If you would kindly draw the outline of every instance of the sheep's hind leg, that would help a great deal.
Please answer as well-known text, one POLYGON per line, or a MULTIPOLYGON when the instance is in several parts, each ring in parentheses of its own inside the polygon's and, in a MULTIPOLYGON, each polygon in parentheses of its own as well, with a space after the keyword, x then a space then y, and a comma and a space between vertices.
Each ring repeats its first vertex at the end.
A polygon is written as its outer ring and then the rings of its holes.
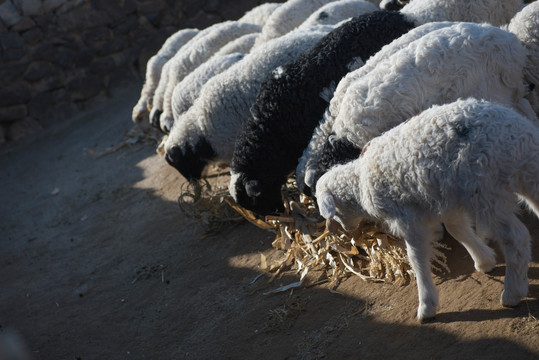
POLYGON ((436 226, 429 226, 424 223, 414 227, 400 226, 397 224, 396 228, 403 230, 402 235, 406 243, 407 252, 412 268, 415 273, 418 290, 419 305, 417 312, 417 318, 421 323, 435 316, 438 305, 438 296, 436 288, 432 278, 430 262, 431 254, 431 243, 435 236, 436 226))
POLYGON ((456 212, 448 218, 444 218, 444 224, 449 234, 464 246, 474 261, 474 266, 477 271, 486 273, 492 271, 496 264, 495 252, 480 238, 477 235, 472 228, 471 220, 467 214, 463 212, 456 212))
POLYGON ((515 214, 511 213, 510 215, 503 218, 498 218, 493 234, 503 251, 506 264, 506 272, 504 284, 504 289, 501 295, 501 305, 511 307, 518 305, 521 299, 527 295, 528 291, 528 275, 527 275, 529 263, 531 259, 530 235, 525 225, 519 220, 515 214))

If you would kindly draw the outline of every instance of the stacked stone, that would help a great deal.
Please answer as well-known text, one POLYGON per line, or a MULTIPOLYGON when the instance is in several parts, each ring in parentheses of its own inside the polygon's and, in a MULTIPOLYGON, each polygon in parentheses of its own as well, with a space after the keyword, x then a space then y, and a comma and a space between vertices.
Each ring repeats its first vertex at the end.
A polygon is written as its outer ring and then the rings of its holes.
POLYGON ((0 0, 0 142, 20 139, 56 122, 74 115, 77 111, 104 99, 115 91, 130 85, 139 86, 144 74, 147 60, 155 53, 169 35, 181 28, 190 27, 203 28, 220 21, 239 18, 248 10, 265 1, 259 0, 179 0, 0 0))

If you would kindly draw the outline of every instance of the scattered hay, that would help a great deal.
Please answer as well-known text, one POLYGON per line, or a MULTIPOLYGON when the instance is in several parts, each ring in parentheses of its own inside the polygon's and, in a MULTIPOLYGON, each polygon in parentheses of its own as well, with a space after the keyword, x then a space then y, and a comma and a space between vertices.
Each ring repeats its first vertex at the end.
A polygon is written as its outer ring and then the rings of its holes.
MULTIPOLYGON (((404 286, 414 274, 405 251, 405 242, 385 232, 374 224, 365 224, 350 234, 345 232, 340 227, 334 231, 329 231, 325 220, 320 216, 314 200, 299 193, 295 181, 292 177, 283 188, 282 194, 285 211, 278 216, 267 216, 263 219, 234 203, 228 194, 227 186, 213 189, 207 179, 195 184, 186 184, 182 189, 182 194, 178 200, 179 206, 186 215, 203 223, 206 229, 201 238, 217 234, 245 219, 261 229, 274 231, 276 236, 272 247, 283 251, 283 259, 269 265, 262 254, 260 268, 272 274, 272 279, 294 266, 297 272, 301 273, 299 282, 287 285, 269 292, 274 293, 288 290, 302 285, 303 279, 310 270, 324 270, 329 281, 336 287, 342 279, 353 274, 366 281, 377 282, 389 282, 404 286)), ((434 243, 433 268, 449 272, 446 262, 446 258, 441 249, 447 249, 446 244, 434 243)))

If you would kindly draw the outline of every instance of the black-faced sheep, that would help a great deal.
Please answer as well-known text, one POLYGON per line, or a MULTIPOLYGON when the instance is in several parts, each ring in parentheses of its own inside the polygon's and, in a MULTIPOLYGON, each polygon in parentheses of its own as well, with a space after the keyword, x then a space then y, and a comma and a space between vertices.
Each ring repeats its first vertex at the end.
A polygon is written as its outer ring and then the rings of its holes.
POLYGON ((175 55, 177 51, 196 35, 199 31, 196 29, 182 29, 170 36, 164 43, 158 52, 148 60, 146 67, 145 81, 142 88, 140 97, 132 112, 132 120, 137 124, 143 126, 147 125, 149 118, 149 110, 152 106, 154 93, 157 88, 163 67, 168 60, 175 55))
POLYGON ((400 50, 388 58, 377 63, 373 69, 350 85, 340 101, 341 105, 335 118, 332 114, 325 119, 328 124, 322 132, 327 134, 327 127, 331 126, 332 134, 321 141, 317 139, 315 145, 309 145, 308 150, 300 162, 306 164, 305 183, 313 189, 317 179, 332 166, 344 163, 356 157, 368 141, 434 104, 441 104, 454 101, 458 98, 472 96, 497 102, 517 109, 531 119, 538 121, 524 96, 527 89, 522 79, 522 72, 526 59, 526 53, 514 34, 486 24, 459 23, 429 33, 400 50))
POLYGON ((319 122, 326 107, 332 92, 324 99, 319 95, 334 82, 338 82, 345 74, 363 64, 362 59, 366 59, 377 52, 382 46, 413 28, 414 24, 405 20, 401 13, 379 11, 350 20, 330 33, 310 50, 294 61, 284 66, 280 74, 269 79, 261 89, 252 111, 252 118, 248 120, 239 136, 231 167, 232 178, 230 192, 236 201, 242 206, 260 213, 275 211, 275 206, 281 207, 280 190, 290 172, 296 167, 298 158, 309 141, 313 130, 319 122))
POLYGON ((500 303, 505 306, 516 306, 528 291, 528 266, 530 259, 530 235, 525 226, 515 215, 520 197, 539 218, 539 130, 537 126, 513 110, 490 102, 468 99, 441 106, 434 106, 371 141, 359 158, 347 164, 335 166, 317 182, 317 200, 322 217, 338 221, 346 230, 352 230, 365 220, 378 222, 391 233, 405 241, 408 255, 417 280, 419 303, 416 317, 421 321, 434 317, 439 301, 430 270, 430 258, 433 230, 442 222, 450 234, 467 248, 479 271, 490 271, 495 265, 494 253, 477 235, 469 224, 474 223, 477 229, 497 241, 503 251, 506 263, 506 276, 500 303))
POLYGON ((261 47, 255 48, 241 60, 225 71, 211 78, 203 87, 198 97, 188 111, 177 119, 165 144, 165 160, 189 180, 200 179, 203 168, 211 161, 222 161, 229 162, 232 156, 234 144, 237 134, 241 129, 242 124, 249 115, 249 111, 262 84, 275 68, 290 61, 311 47, 333 28, 328 26, 321 26, 316 28, 306 29, 298 29, 281 37, 270 41, 261 47))
POLYGON ((263 214, 282 208, 280 201, 280 188, 294 169, 302 151, 308 144, 314 129, 319 122, 332 94, 331 88, 348 72, 362 65, 364 61, 383 46, 415 26, 432 21, 455 21, 478 20, 496 22, 507 20, 519 10, 516 4, 521 4, 521 0, 512 0, 499 7, 498 0, 485 0, 473 2, 438 0, 415 0, 398 12, 377 12, 354 18, 325 38, 308 53, 283 68, 281 76, 269 80, 262 89, 253 110, 253 118, 249 120, 237 143, 237 154, 233 160, 231 170, 234 183, 229 186, 231 194, 240 205, 263 214))
POLYGON ((188 74, 215 54, 221 47, 234 40, 246 34, 259 32, 262 28, 258 25, 233 21, 227 21, 210 26, 203 30, 176 53, 165 65, 163 72, 167 70, 167 78, 162 77, 156 90, 153 107, 150 116, 150 122, 159 129, 160 121, 159 117, 163 115, 172 117, 172 111, 170 99, 175 86, 188 74))

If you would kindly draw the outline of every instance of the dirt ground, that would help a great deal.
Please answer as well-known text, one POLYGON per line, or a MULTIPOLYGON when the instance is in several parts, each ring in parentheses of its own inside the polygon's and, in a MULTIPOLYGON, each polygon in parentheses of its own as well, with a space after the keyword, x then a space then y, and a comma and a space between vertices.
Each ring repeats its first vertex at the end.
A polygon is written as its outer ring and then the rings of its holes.
POLYGON ((533 261, 529 269, 530 294, 517 308, 503 308, 499 302, 505 269, 501 255, 495 271, 489 275, 474 272, 472 261, 463 248, 449 238, 444 239, 453 250, 446 252, 451 273, 437 274, 435 278, 440 295, 440 310, 434 321, 421 325, 415 319, 417 300, 415 281, 401 287, 391 284, 367 283, 356 277, 347 278, 333 292, 324 284, 271 295, 263 293, 281 285, 298 281, 298 276, 293 270, 271 283, 260 268, 260 252, 270 257, 280 255, 271 245, 274 235, 245 222, 217 235, 199 239, 203 226, 180 211, 177 201, 183 178, 156 153, 154 142, 129 144, 101 157, 92 157, 92 150, 98 154, 125 141, 125 133, 133 127, 130 118, 131 110, 138 97, 138 87, 31 139, 0 147, 0 348, 5 350, 19 340, 24 341, 31 359, 384 359, 539 359, 539 222, 530 215, 522 215, 533 236, 533 261))

